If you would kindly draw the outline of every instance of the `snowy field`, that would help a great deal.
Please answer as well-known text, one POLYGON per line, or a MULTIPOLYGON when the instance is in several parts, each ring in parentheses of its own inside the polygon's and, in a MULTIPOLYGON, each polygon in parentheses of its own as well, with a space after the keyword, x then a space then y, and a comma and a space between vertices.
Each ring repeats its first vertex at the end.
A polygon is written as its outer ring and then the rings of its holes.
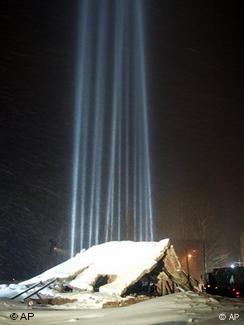
POLYGON ((28 310, 25 304, 8 300, 0 300, 0 324, 33 324, 42 325, 61 324, 106 325, 170 325, 177 324, 181 325, 195 322, 207 325, 222 324, 244 324, 244 300, 221 298, 214 299, 208 296, 200 295, 190 292, 185 293, 179 293, 156 298, 130 306, 118 308, 94 309, 58 310, 47 308, 44 306, 28 310), (35 314, 28 322, 25 319, 19 320, 23 312, 27 315, 28 312, 35 314), (10 313, 16 313, 19 317, 15 322, 10 318, 10 313), (225 320, 218 320, 221 313, 225 320), (232 321, 232 317, 239 318, 232 321))

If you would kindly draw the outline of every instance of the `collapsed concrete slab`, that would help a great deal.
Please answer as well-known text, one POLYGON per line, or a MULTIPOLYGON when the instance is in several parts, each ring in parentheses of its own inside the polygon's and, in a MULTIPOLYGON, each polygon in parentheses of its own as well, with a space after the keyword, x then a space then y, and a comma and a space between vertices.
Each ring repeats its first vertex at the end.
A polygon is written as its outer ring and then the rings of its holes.
POLYGON ((158 242, 145 242, 119 241, 109 242, 91 247, 90 249, 82 251, 74 257, 63 263, 33 278, 21 283, 21 285, 32 285, 38 282, 49 281, 55 277, 57 281, 68 280, 68 285, 70 288, 84 291, 93 291, 97 279, 102 276, 107 276, 110 283, 100 286, 99 291, 119 295, 123 294, 128 287, 140 279, 145 273, 149 273, 157 264, 158 261, 164 256, 165 252, 169 246, 169 239, 165 239, 158 242))
MULTIPOLYGON (((76 256, 56 266, 37 276, 19 284, 20 288, 34 287, 39 288, 47 283, 52 282, 52 284, 43 290, 39 291, 38 296, 32 294, 32 298, 42 300, 48 297, 49 301, 58 297, 66 302, 68 296, 73 301, 82 300, 86 293, 99 293, 95 296, 99 298, 99 302, 103 301, 104 296, 107 303, 110 297, 117 297, 119 302, 121 297, 126 297, 130 295, 163 295, 182 290, 190 290, 197 287, 197 282, 189 277, 182 269, 173 247, 170 243, 169 239, 165 239, 158 242, 145 242, 119 241, 109 242, 94 246, 77 254, 76 256)), ((31 293, 35 294, 35 289, 27 296, 23 295, 23 298, 28 297, 31 293)))

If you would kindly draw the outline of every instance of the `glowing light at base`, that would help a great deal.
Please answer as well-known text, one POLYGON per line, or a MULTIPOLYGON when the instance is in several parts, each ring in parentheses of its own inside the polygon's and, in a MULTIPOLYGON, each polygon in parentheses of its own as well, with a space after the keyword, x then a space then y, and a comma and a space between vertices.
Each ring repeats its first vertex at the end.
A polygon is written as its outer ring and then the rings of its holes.
POLYGON ((77 66, 76 72, 75 93, 72 180, 71 224, 70 231, 70 255, 72 256, 83 248, 109 240, 121 240, 128 239, 141 241, 154 239, 151 179, 151 166, 149 132, 148 109, 145 57, 145 23, 142 0, 101 0, 97 1, 85 0, 80 0, 78 9, 77 66))

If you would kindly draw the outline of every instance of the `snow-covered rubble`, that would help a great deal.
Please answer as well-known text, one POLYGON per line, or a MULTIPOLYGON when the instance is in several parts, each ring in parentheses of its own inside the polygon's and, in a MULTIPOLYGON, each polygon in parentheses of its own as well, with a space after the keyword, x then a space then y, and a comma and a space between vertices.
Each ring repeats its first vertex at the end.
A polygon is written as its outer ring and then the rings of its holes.
POLYGON ((162 258, 169 244, 169 239, 165 239, 158 242, 145 242, 119 241, 109 242, 94 246, 87 250, 82 251, 74 257, 59 265, 33 278, 23 282, 19 285, 29 285, 50 280, 54 278, 62 279, 73 278, 75 279, 69 282, 70 287, 77 289, 89 291, 93 291, 93 286, 98 276, 104 275, 108 275, 110 279, 115 279, 110 283, 100 287, 100 292, 111 293, 121 295, 128 286, 134 283, 144 274, 150 271, 156 265, 158 260, 162 258))
MULTIPOLYGON (((29 286, 40 283, 45 283, 55 278, 59 282, 65 281, 69 287, 78 291, 93 292, 95 283, 100 276, 107 276, 108 280, 106 284, 100 286, 99 293, 104 296, 119 297, 125 292, 128 287, 135 283, 145 274, 150 272, 164 255, 169 245, 169 239, 165 239, 158 242, 146 242, 120 241, 109 242, 92 247, 87 250, 83 250, 74 257, 56 266, 37 276, 12 287, 0 287, 0 297, 10 297, 29 286)), ((45 288, 40 294, 47 296, 54 296, 54 289, 45 288)), ((57 291, 56 297, 61 295, 57 291)))

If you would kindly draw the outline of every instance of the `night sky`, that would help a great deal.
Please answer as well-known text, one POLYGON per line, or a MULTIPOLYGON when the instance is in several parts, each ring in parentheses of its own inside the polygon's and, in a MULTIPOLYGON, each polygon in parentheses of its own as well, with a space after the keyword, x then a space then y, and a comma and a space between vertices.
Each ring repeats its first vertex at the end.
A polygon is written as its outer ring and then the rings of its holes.
MULTIPOLYGON (((210 222, 208 231, 217 230, 217 237, 222 239, 222 245, 230 254, 230 261, 239 259, 239 236, 244 229, 244 151, 243 108, 244 93, 243 84, 243 41, 241 32, 243 23, 239 1, 207 1, 145 0, 146 17, 147 81, 148 85, 154 216, 156 220, 157 239, 168 237, 178 239, 190 239, 199 237, 199 229, 192 226, 198 219, 208 215, 210 222), (187 228, 195 230, 186 232, 187 228)), ((68 249, 69 224, 71 200, 72 150, 77 17, 77 1, 59 0, 7 1, 5 9, 1 14, 1 41, 0 64, 2 81, 0 91, 0 140, 1 148, 0 171, 0 279, 26 278, 43 270, 61 260, 64 256, 53 257, 48 254, 48 239, 55 238, 63 249, 68 249)))

